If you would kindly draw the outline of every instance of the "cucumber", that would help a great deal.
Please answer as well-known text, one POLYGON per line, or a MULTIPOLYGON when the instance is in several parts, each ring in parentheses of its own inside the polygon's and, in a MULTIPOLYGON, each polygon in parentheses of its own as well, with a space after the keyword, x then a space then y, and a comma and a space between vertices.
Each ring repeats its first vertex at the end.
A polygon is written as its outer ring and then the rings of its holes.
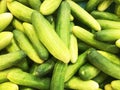
POLYGON ((1 83, 0 86, 0 90, 19 90, 19 89, 18 85, 11 82, 3 82, 5 83, 1 83))
POLYGON ((41 59, 46 60, 47 60, 49 56, 49 52, 48 51, 39 40, 34 28, 32 24, 25 22, 23 24, 25 34, 26 34, 32 44, 33 48, 34 47, 38 54, 41 59))
POLYGON ((47 60, 47 61, 40 65, 38 65, 35 71, 35 74, 34 75, 41 77, 42 77, 53 71, 53 70, 55 63, 53 59, 55 58, 51 58, 47 60))
POLYGON ((14 16, 20 20, 28 22, 31 22, 31 15, 34 10, 17 1, 11 1, 13 2, 9 2, 8 1, 7 6, 9 10, 14 16))
POLYGON ((59 60, 63 61, 64 63, 68 63, 70 60, 70 53, 66 45, 65 44, 57 34, 50 23, 45 19, 43 15, 35 11, 35 12, 32 13, 32 18, 31 16, 32 20, 32 23, 39 37, 39 39, 48 50, 53 56, 59 60))
POLYGON ((98 23, 100 24, 102 29, 120 29, 120 22, 118 21, 107 20, 101 19, 97 19, 98 23))
POLYGON ((114 13, 119 16, 120 16, 120 5, 119 4, 115 4, 115 6, 114 13))
POLYGON ((13 30, 14 37, 17 42, 17 45, 26 53, 28 57, 36 63, 43 63, 43 61, 38 55, 38 54, 35 50, 30 42, 23 32, 18 30, 13 30))
POLYGON ((65 43, 67 47, 69 47, 70 41, 70 6, 68 2, 66 1, 62 1, 61 5, 59 7, 57 16, 56 27, 56 31, 57 33, 64 42, 65 43))
POLYGON ((19 86, 19 90, 35 90, 32 88, 23 86, 19 86))
POLYGON ((91 49, 88 54, 88 59, 90 62, 92 64, 99 69, 110 76, 117 79, 120 79, 120 74, 117 73, 120 71, 120 65, 114 63, 109 60, 101 54, 98 52, 96 51, 98 50, 92 49, 91 49))
POLYGON ((120 48, 120 39, 119 39, 115 41, 115 45, 120 48))
POLYGON ((113 42, 120 38, 120 30, 101 30, 100 32, 96 32, 94 35, 95 39, 102 41, 109 42, 113 42))
POLYGON ((21 70, 16 70, 9 72, 7 76, 7 77, 9 80, 9 81, 14 83, 18 85, 25 86, 37 89, 44 90, 48 90, 50 85, 50 78, 39 78, 29 73, 25 72, 21 70))
POLYGON ((99 31, 101 30, 101 26, 100 25, 95 19, 96 18, 94 18, 86 11, 80 6, 78 4, 71 0, 67 0, 67 1, 70 5, 71 9, 71 11, 73 15, 74 16, 81 22, 89 27, 94 30, 99 31))
POLYGON ((81 54, 79 55, 77 60, 76 63, 72 64, 69 64, 66 71, 65 78, 64 82, 67 82, 70 78, 74 76, 79 69, 87 60, 86 58, 88 50, 85 51, 81 54))
POLYGON ((4 12, 6 13, 1 13, 0 16, 0 32, 4 30, 11 22, 13 18, 13 15, 9 12, 4 12), (4 23, 3 24, 3 22, 4 22, 4 23))
POLYGON ((55 12, 56 10, 59 6, 62 1, 63 0, 44 0, 41 4, 40 8, 40 12, 44 15, 49 15, 55 12))
POLYGON ((4 13, 7 12, 7 0, 1 0, 0 3, 0 13, 4 13))
POLYGON ((92 80, 90 80, 84 81, 79 78, 75 76, 73 77, 69 80, 69 81, 65 83, 65 87, 73 90, 98 90, 99 86, 100 85, 96 82, 92 80))
POLYGON ((117 47, 113 44, 111 44, 103 42, 100 41, 95 39, 94 36, 94 34, 79 26, 74 26, 72 31, 75 36, 82 41, 91 46, 101 50, 107 51, 113 53, 118 53, 119 52, 119 48, 117 47), (106 47, 108 48, 105 48, 106 47))
POLYGON ((100 72, 100 70, 89 63, 84 64, 83 67, 82 65, 78 71, 79 75, 79 77, 83 80, 89 80, 93 78, 99 74, 100 72))
POLYGON ((67 67, 67 64, 64 63, 60 61, 57 61, 55 65, 53 70, 52 77, 51 81, 50 90, 64 90, 64 79, 67 67))
POLYGON ((120 21, 120 17, 113 13, 105 11, 103 12, 104 11, 99 11, 95 10, 91 12, 91 14, 94 18, 99 19, 104 19, 116 21, 120 21))
POLYGON ((15 0, 21 3, 22 4, 23 4, 27 6, 29 6, 28 0, 15 0))
POLYGON ((18 62, 22 60, 24 57, 25 59, 26 54, 21 50, 19 50, 14 52, 13 52, 1 55, 0 56, 0 63, 1 61, 0 66, 0 70, 3 70, 8 68, 14 65, 18 62))
POLYGON ((112 84, 106 84, 104 87, 105 90, 113 90, 112 86, 110 85, 112 84))
POLYGON ((120 90, 120 80, 113 80, 111 83, 112 88, 115 90, 120 90))
POLYGON ((10 44, 13 38, 13 33, 9 31, 3 31, 5 32, 0 32, 0 50, 1 50, 10 44))

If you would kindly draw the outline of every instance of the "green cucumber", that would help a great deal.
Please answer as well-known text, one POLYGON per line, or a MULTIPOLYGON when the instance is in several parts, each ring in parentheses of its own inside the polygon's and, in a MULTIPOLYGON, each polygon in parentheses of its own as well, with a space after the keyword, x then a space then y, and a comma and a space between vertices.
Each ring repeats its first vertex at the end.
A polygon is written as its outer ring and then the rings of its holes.
POLYGON ((101 50, 107 51, 113 53, 118 53, 119 52, 119 48, 113 44, 111 44, 103 42, 100 41, 95 39, 94 36, 94 34, 79 26, 74 26, 72 31, 75 36, 82 41, 91 46, 101 50), (108 48, 105 48, 106 47, 108 48))
POLYGON ((52 77, 51 81, 50 90, 64 90, 64 79, 67 67, 67 64, 64 63, 60 61, 57 61, 55 65, 53 70, 52 77))
POLYGON ((28 39, 23 32, 18 30, 14 30, 13 32, 15 40, 17 41, 17 45, 26 53, 28 57, 36 63, 43 63, 43 60, 39 57, 37 53, 28 39))
POLYGON ((96 18, 94 18, 86 11, 80 6, 78 4, 71 0, 67 0, 70 5, 71 9, 71 11, 73 15, 74 16, 81 22, 89 27, 94 30, 99 31, 101 30, 101 27, 99 23, 94 19, 96 18))
POLYGON ((75 77, 72 77, 69 81, 65 83, 65 87, 73 90, 98 90, 99 86, 100 85, 96 82, 92 80, 85 80, 87 81, 82 80, 78 77, 74 76, 75 77))
POLYGON ((70 53, 66 45, 65 44, 58 35, 55 31, 52 26, 49 22, 49 21, 46 20, 46 18, 44 18, 44 16, 36 11, 32 13, 32 18, 31 16, 32 20, 32 23, 39 37, 39 39, 48 50, 53 56, 59 60, 63 61, 64 63, 68 63, 70 60, 70 53))
POLYGON ((120 30, 102 30, 100 31, 95 33, 94 35, 95 39, 102 41, 110 42, 115 41, 120 38, 120 30))
POLYGON ((25 22, 23 24, 25 34, 26 34, 33 46, 37 52, 40 58, 44 60, 47 60, 49 56, 49 52, 48 51, 39 40, 34 28, 32 25, 32 24, 25 22))
POLYGON ((22 60, 24 57, 25 59, 26 54, 21 50, 19 50, 14 52, 13 52, 1 55, 0 56, 0 63, 1 61, 0 66, 0 70, 3 70, 8 68, 14 65, 18 62, 22 60))
POLYGON ((107 60, 109 59, 103 56, 103 55, 98 52, 96 51, 98 50, 92 49, 91 49, 88 54, 88 59, 90 62, 92 64, 99 69, 110 76, 116 78, 116 79, 120 79, 120 74, 117 73, 120 72, 120 65, 114 63, 109 60, 107 60))
POLYGON ((29 73, 25 72, 21 70, 16 70, 9 72, 7 76, 7 77, 9 80, 9 81, 14 83, 18 85, 25 86, 37 89, 44 90, 48 90, 50 85, 50 78, 39 78, 29 73))
POLYGON ((88 50, 85 51, 81 54, 79 55, 77 60, 76 63, 72 64, 69 64, 66 71, 65 78, 64 82, 67 82, 70 78, 74 76, 79 69, 87 60, 86 58, 88 50))
POLYGON ((19 86, 18 85, 11 82, 3 82, 5 83, 1 83, 0 86, 0 90, 19 90, 19 86))
POLYGON ((82 65, 78 71, 79 75, 79 77, 83 80, 89 80, 93 78, 99 74, 100 72, 100 70, 89 63, 84 64, 83 67, 82 65))
POLYGON ((65 43, 67 47, 69 47, 70 41, 70 6, 68 2, 67 1, 63 1, 59 7, 57 17, 56 27, 56 31, 57 33, 64 42, 65 43))

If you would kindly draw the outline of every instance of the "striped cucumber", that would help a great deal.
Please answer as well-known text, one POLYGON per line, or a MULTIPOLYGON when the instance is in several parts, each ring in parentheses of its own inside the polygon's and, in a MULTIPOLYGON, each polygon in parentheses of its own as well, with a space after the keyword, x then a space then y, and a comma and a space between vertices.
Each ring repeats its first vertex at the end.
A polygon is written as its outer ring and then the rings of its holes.
POLYGON ((56 10, 59 6, 62 1, 63 0, 44 0, 41 4, 40 8, 40 12, 44 15, 49 15, 56 11, 56 10))
POLYGON ((30 59, 37 63, 43 63, 43 60, 39 57, 37 53, 30 42, 29 41, 28 39, 23 32, 18 30, 14 30, 13 32, 16 42, 17 40, 17 45, 25 52, 30 59))
POLYGON ((33 46, 36 50, 41 59, 46 60, 48 59, 49 53, 48 51, 39 40, 34 28, 32 25, 32 24, 25 22, 24 21, 23 26, 25 30, 24 29, 25 33, 31 42, 33 46))
POLYGON ((82 41, 89 45, 99 49, 113 53, 118 53, 119 52, 119 48, 112 44, 107 43, 103 42, 100 41, 95 39, 94 36, 94 34, 79 26, 74 26, 72 31, 76 37, 77 37, 82 41), (108 48, 105 48, 106 47, 108 48))
POLYGON ((112 77, 117 78, 115 79, 120 79, 120 74, 117 73, 120 72, 120 65, 117 64, 112 62, 109 60, 107 60, 109 59, 103 56, 103 55, 98 52, 96 51, 98 50, 92 49, 91 49, 88 54, 88 59, 90 62, 92 64, 99 69, 105 73, 111 76, 112 77))
POLYGON ((79 21, 83 23, 92 29, 98 31, 102 30, 101 29, 101 28, 100 24, 94 19, 96 18, 94 18, 86 11, 80 6, 78 4, 71 0, 67 0, 68 3, 70 4, 71 10, 73 14, 73 16, 77 17, 78 20, 81 20, 79 21))
POLYGON ((1 61, 0 66, 0 70, 3 70, 8 68, 14 65, 18 62, 22 60, 26 55, 25 54, 22 50, 20 50, 6 54, 0 55, 0 63, 1 61))
POLYGON ((4 48, 10 44, 13 38, 13 33, 8 31, 3 31, 5 32, 0 32, 0 50, 4 48))
POLYGON ((57 33, 64 42, 65 43, 67 47, 69 47, 70 41, 70 6, 68 2, 67 1, 63 1, 60 6, 58 10, 57 18, 56 27, 56 31, 57 33))
POLYGON ((60 61, 57 61, 55 65, 53 70, 52 77, 51 81, 50 90, 64 90, 64 79, 67 67, 67 64, 60 61))
POLYGON ((43 44, 53 56, 59 60, 63 61, 64 63, 68 63, 70 60, 70 53, 67 47, 61 39, 57 34, 49 22, 39 13, 35 11, 34 13, 33 11, 32 18, 32 23, 38 35, 40 40, 43 44))

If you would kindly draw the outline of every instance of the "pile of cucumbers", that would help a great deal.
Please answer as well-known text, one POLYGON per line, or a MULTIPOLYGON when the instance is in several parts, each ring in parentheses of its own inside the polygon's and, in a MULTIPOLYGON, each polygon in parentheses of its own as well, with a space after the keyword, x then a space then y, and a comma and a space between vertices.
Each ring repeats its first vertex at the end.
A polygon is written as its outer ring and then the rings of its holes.
POLYGON ((0 0, 0 90, 120 90, 120 0, 0 0))

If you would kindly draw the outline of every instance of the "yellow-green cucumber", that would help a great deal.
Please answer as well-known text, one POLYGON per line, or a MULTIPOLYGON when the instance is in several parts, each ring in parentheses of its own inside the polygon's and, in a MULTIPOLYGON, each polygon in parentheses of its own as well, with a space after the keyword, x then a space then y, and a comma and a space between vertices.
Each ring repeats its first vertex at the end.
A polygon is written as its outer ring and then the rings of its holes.
POLYGON ((100 11, 105 11, 113 2, 113 0, 104 0, 98 5, 97 10, 100 11))
POLYGON ((62 1, 63 0, 44 0, 41 4, 40 8, 40 12, 44 15, 49 15, 55 12, 56 10, 59 6, 62 1))
POLYGON ((81 66, 79 70, 78 69, 79 77, 83 80, 89 80, 95 77, 96 76, 100 73, 100 70, 94 66, 89 63, 85 63, 85 64, 81 66))
POLYGON ((38 35, 40 40, 43 44, 53 56, 59 60, 63 61, 64 63, 68 63, 70 60, 70 53, 66 45, 65 44, 57 34, 49 22, 45 19, 43 15, 35 11, 36 12, 33 12, 31 19, 32 17, 32 23, 38 35))
POLYGON ((50 83, 50 78, 40 78, 33 75, 29 73, 25 72, 21 70, 15 70, 10 72, 9 72, 7 76, 7 77, 9 80, 9 81, 14 83, 18 85, 31 87, 36 89, 47 90, 49 89, 50 83))
POLYGON ((91 12, 91 14, 94 18, 99 19, 104 19, 116 21, 120 21, 120 17, 114 13, 113 13, 106 11, 99 11, 95 10, 91 12))
POLYGON ((77 37, 82 41, 89 45, 101 50, 107 51, 113 53, 118 53, 119 52, 119 48, 113 44, 111 44, 103 42, 100 41, 95 39, 94 36, 94 34, 79 26, 74 26, 72 31, 76 37, 77 37), (105 48, 106 47, 108 48, 105 48))
POLYGON ((4 12, 6 13, 1 13, 0 16, 0 32, 4 30, 11 22, 13 18, 13 15, 9 12, 4 12), (3 22, 4 22, 4 23, 3 24, 3 22))
POLYGON ((102 29, 120 29, 120 22, 119 21, 107 20, 101 19, 97 19, 98 23, 100 24, 102 29))
POLYGON ((53 70, 52 77, 51 81, 50 90, 64 90, 64 80, 67 67, 67 64, 60 61, 57 61, 55 65, 53 70))
POLYGON ((40 58, 44 60, 47 60, 49 56, 49 52, 48 51, 43 45, 40 41, 33 26, 32 24, 25 22, 24 21, 23 25, 25 33, 29 39, 33 46, 37 52, 40 58))
POLYGON ((101 26, 100 25, 95 19, 96 18, 92 18, 94 17, 92 16, 80 6, 78 4, 71 0, 67 0, 67 1, 70 5, 73 16, 75 16, 79 21, 80 19, 80 23, 81 22, 88 26, 89 27, 94 30, 99 31, 101 30, 101 26))
POLYGON ((8 81, 8 82, 1 83, 0 86, 0 90, 19 90, 19 86, 16 84, 8 81))
POLYGON ((5 13, 7 10, 7 0, 1 0, 0 3, 0 13, 5 13))
POLYGON ((9 31, 3 31, 5 32, 0 32, 0 50, 1 50, 10 44, 13 38, 13 33, 9 31))
POLYGON ((114 90, 120 90, 120 80, 113 80, 111 83, 111 85, 113 89, 114 90))
POLYGON ((8 68, 14 65, 18 62, 22 60, 26 55, 22 50, 18 50, 18 51, 13 52, 1 55, 0 56, 0 63, 1 61, 0 66, 0 70, 3 70, 8 68))
MULTIPOLYGON (((10 52, 8 53, 13 52, 19 50, 20 50, 19 46, 17 45, 15 39, 13 38, 11 42, 6 48, 7 52, 10 52)), ((29 67, 28 65, 28 61, 27 61, 26 57, 22 59, 21 62, 16 63, 14 66, 16 66, 22 69, 23 70, 27 71, 29 67)))
POLYGON ((87 60, 86 58, 88 50, 85 51, 81 54, 79 55, 77 60, 76 63, 72 64, 70 64, 67 66, 66 75, 65 73, 65 78, 64 82, 67 82, 70 78, 74 76, 79 69, 87 60))
POLYGON ((102 41, 109 42, 113 42, 120 38, 120 30, 102 30, 100 31, 95 33, 94 35, 95 39, 102 41))
POLYGON ((31 8, 35 10, 39 11, 41 3, 41 0, 28 0, 28 2, 31 8))
POLYGON ((69 47, 70 41, 70 6, 68 2, 66 1, 62 1, 62 2, 58 10, 57 18, 56 27, 56 31, 57 33, 64 42, 67 47, 69 47))
POLYGON ((120 39, 118 39, 115 41, 115 45, 119 48, 120 48, 120 39))
POLYGON ((104 86, 104 90, 114 90, 111 85, 112 84, 107 83, 109 84, 107 84, 104 86))
POLYGON ((98 90, 99 86, 100 85, 96 82, 92 80, 87 80, 85 81, 80 79, 79 77, 73 76, 69 81, 65 83, 65 87, 70 89, 79 90, 98 90))
POLYGON ((17 69, 20 69, 18 68, 7 68, 9 69, 1 70, 0 73, 0 83, 3 83, 9 81, 7 78, 7 74, 11 71, 13 71, 17 69))
POLYGON ((20 30, 20 31, 24 32, 24 28, 21 21, 15 18, 14 18, 12 22, 13 27, 16 29, 20 30))
POLYGON ((29 40, 28 39, 22 31, 18 30, 13 30, 14 37, 17 42, 17 45, 26 53, 28 57, 36 63, 43 63, 44 60, 41 59, 34 48, 33 47, 29 40))
POLYGON ((109 59, 103 56, 103 55, 98 52, 97 51, 97 50, 92 48, 92 50, 91 48, 87 56, 89 61, 89 62, 102 71, 112 77, 118 79, 120 79, 120 74, 117 73, 120 71, 120 65, 117 64, 112 62, 109 60, 107 60, 109 59))
POLYGON ((90 12, 96 9, 99 4, 102 0, 90 0, 86 3, 85 10, 88 10, 86 11, 90 12))
POLYGON ((24 6, 26 5, 19 3, 21 2, 15 1, 11 1, 13 2, 9 2, 8 1, 7 6, 9 10, 14 16, 20 20, 28 22, 31 22, 31 15, 34 10, 32 9, 27 6, 24 6))

